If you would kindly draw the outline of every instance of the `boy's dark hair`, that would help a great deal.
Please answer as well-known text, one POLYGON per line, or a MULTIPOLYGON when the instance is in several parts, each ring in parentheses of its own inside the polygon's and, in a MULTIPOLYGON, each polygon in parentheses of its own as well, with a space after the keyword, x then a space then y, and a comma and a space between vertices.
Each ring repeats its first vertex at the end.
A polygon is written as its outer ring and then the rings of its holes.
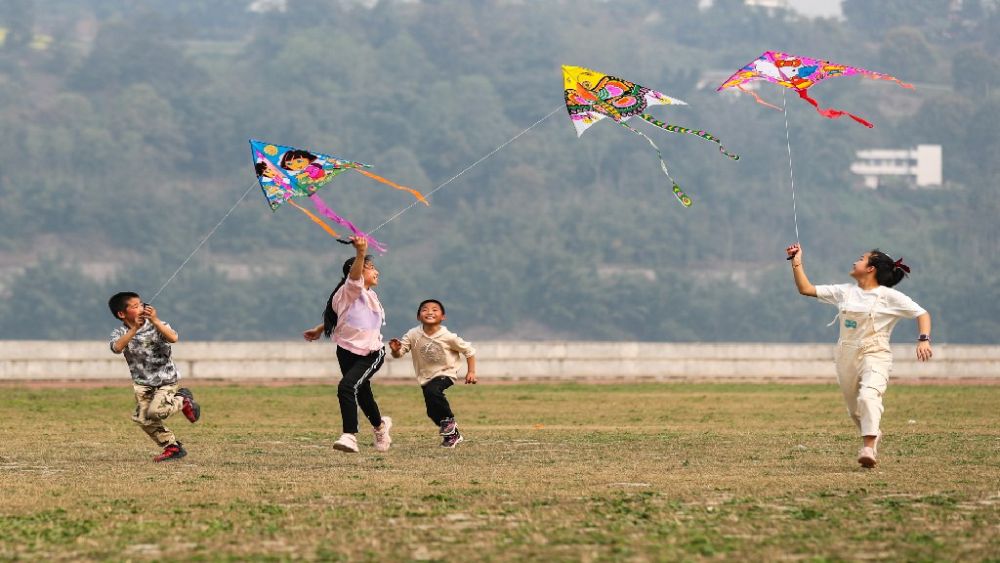
POLYGON ((869 254, 868 265, 875 268, 876 281, 881 285, 887 287, 892 287, 899 283, 908 274, 909 268, 902 264, 902 261, 895 261, 888 255, 878 249, 872 249, 869 254))
POLYGON ((262 176, 267 169, 267 164, 261 161, 255 162, 255 169, 257 176, 262 176))
POLYGON ((121 320, 116 313, 125 312, 128 301, 134 298, 141 298, 136 292, 118 292, 109 299, 108 305, 112 315, 117 320, 121 320))
POLYGON ((287 165, 288 161, 297 158, 306 158, 310 163, 318 157, 307 151, 296 149, 288 151, 282 155, 279 165, 283 168, 288 169, 287 165))
MULTIPOLYGON (((328 338, 336 326, 338 321, 338 317, 332 306, 332 301, 336 293, 346 282, 349 273, 357 257, 352 257, 345 261, 342 268, 343 276, 330 295, 323 313, 324 329, 324 333, 328 338)), ((366 263, 374 263, 371 255, 366 255, 364 259, 366 263)))
POLYGON ((445 308, 443 304, 439 300, 435 299, 427 299, 423 301, 418 305, 417 313, 419 313, 423 306, 429 303, 433 303, 438 305, 441 309, 442 314, 446 314, 445 308))

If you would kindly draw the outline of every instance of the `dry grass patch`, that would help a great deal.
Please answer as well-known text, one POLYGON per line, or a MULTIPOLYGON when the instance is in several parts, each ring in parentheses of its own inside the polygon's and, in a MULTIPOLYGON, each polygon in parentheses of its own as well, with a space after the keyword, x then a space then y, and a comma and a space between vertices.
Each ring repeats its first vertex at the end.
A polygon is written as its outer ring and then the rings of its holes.
POLYGON ((860 471, 853 458, 857 445, 835 386, 753 385, 527 385, 460 387, 449 392, 467 441, 453 451, 441 449, 416 387, 375 387, 381 406, 395 421, 393 450, 381 456, 372 450, 367 432, 361 455, 342 455, 329 447, 340 431, 335 388, 328 386, 194 388, 204 408, 202 421, 192 426, 179 417, 171 421, 190 456, 175 464, 152 465, 155 448, 129 420, 132 391, 125 385, 100 390, 7 389, 0 413, 0 559, 414 560, 478 560, 891 559, 984 560, 1000 554, 1000 426, 995 415, 1000 387, 894 387, 888 395, 882 463, 876 471, 860 471))

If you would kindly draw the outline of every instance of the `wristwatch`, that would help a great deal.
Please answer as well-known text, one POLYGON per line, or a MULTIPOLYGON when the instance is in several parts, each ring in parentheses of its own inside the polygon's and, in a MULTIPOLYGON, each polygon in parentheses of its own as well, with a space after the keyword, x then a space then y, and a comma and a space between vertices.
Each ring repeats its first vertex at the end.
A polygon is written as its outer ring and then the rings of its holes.
POLYGON ((931 341, 930 336, 929 334, 919 334, 917 340, 919 342, 929 342, 931 341))

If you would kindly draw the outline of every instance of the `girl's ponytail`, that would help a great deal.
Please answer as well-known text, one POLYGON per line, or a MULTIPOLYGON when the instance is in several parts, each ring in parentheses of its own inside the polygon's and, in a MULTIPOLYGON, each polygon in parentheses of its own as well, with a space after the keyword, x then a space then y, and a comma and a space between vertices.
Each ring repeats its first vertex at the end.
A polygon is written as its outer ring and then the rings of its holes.
POLYGON ((869 254, 869 258, 868 265, 875 268, 876 281, 881 285, 887 287, 892 287, 898 284, 905 277, 911 272, 910 268, 902 262, 902 258, 895 261, 888 255, 877 249, 873 249, 869 254))
POLYGON ((324 332, 325 336, 330 337, 338 321, 338 316, 333 307, 332 301, 336 292, 346 283, 346 276, 342 278, 329 297, 324 310, 323 315, 324 332))

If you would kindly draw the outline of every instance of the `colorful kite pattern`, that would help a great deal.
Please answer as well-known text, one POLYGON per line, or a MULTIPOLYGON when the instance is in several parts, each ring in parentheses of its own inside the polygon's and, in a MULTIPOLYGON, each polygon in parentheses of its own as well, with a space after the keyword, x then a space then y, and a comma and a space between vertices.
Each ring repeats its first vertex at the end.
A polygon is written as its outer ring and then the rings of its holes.
POLYGON ((426 200, 420 192, 393 182, 365 170, 372 166, 359 162, 340 159, 332 156, 251 139, 250 143, 257 177, 269 206, 274 211, 287 202, 304 213, 333 237, 340 236, 317 216, 295 202, 293 198, 308 197, 320 213, 336 223, 350 230, 354 235, 366 238, 373 249, 384 253, 386 248, 374 238, 358 229, 354 224, 334 212, 319 196, 317 191, 343 172, 353 170, 382 183, 410 193, 420 201, 427 204, 426 200))
POLYGON ((821 108, 818 102, 807 94, 808 89, 824 79, 843 76, 859 76, 871 79, 893 81, 905 88, 914 87, 892 76, 860 68, 837 64, 822 60, 792 55, 776 51, 766 51, 756 59, 743 67, 726 80, 716 91, 720 91, 726 88, 736 88, 741 91, 752 95, 757 102, 778 110, 783 109, 762 100, 755 92, 744 87, 750 81, 765 80, 793 90, 804 100, 816 108, 817 112, 825 117, 833 119, 846 115, 857 122, 870 128, 875 125, 856 115, 840 110, 829 108, 821 108))
POLYGON ((581 67, 563 65, 566 108, 579 136, 591 126, 606 117, 645 139, 656 151, 663 172, 671 181, 674 195, 686 207, 690 207, 692 201, 681 189, 670 173, 660 150, 648 136, 632 127, 627 122, 630 118, 637 117, 668 132, 694 135, 718 145, 720 152, 735 160, 740 159, 738 155, 728 152, 718 138, 705 131, 667 124, 646 113, 647 107, 655 105, 687 105, 683 101, 629 81, 581 67))

